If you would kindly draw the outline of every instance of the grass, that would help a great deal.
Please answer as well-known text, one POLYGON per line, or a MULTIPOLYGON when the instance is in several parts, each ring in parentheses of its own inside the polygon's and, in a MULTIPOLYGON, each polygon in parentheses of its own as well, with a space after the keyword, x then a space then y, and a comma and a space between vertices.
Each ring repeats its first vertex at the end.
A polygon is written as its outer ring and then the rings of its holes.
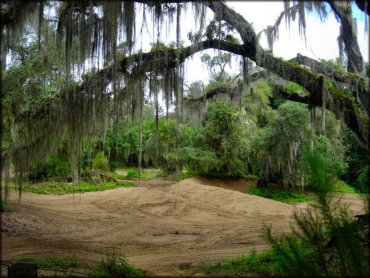
POLYGON ((256 175, 250 174, 248 174, 243 177, 243 178, 247 180, 259 180, 260 177, 256 175))
POLYGON ((195 176, 197 176, 195 175, 197 174, 192 171, 186 168, 185 168, 179 173, 178 178, 179 181, 182 180, 195 176))
POLYGON ((274 263, 275 261, 272 250, 257 254, 254 250, 247 255, 239 256, 234 258, 230 258, 225 260, 221 263, 213 264, 215 263, 209 263, 201 266, 200 270, 208 275, 224 277, 230 276, 233 277, 239 276, 244 277, 248 275, 256 276, 256 274, 266 276, 270 276, 274 274, 274 263))
POLYGON ((124 168, 123 170, 127 171, 127 177, 135 178, 150 179, 163 176, 163 171, 156 169, 144 169, 140 175, 139 172, 137 168, 124 168))
MULTIPOLYGON (((353 194, 357 194, 366 195, 367 193, 361 191, 357 188, 350 185, 341 180, 336 180, 330 187, 332 192, 349 193, 353 194)), ((315 189, 309 186, 307 186, 306 189, 307 192, 316 192, 315 189)))
MULTIPOLYGON (((94 183, 82 182, 74 185, 70 183, 60 182, 44 182, 36 184, 27 184, 22 187, 22 191, 26 192, 30 192, 40 194, 48 194, 61 195, 73 193, 79 193, 97 191, 102 191, 119 187, 130 187, 135 184, 131 181, 127 181, 121 182, 117 184, 117 183, 110 181, 99 183, 94 183)), ((10 187, 15 188, 15 184, 10 187)))
POLYGON ((115 179, 126 179, 127 177, 127 175, 117 174, 119 173, 113 172, 109 172, 109 175, 115 179))
POLYGON ((66 258, 61 256, 46 258, 41 258, 36 256, 28 255, 21 255, 12 260, 12 262, 21 262, 36 263, 39 267, 48 268, 74 268, 78 266, 78 263, 76 259, 72 258, 66 258))
POLYGON ((132 266, 128 264, 126 257, 116 251, 109 251, 106 255, 96 267, 91 270, 90 275, 92 277, 142 277, 144 276, 142 272, 136 269, 132 266))
POLYGON ((338 180, 333 184, 332 188, 334 192, 339 192, 348 193, 359 194, 362 192, 359 192, 356 188, 349 185, 344 182, 345 181, 338 180))
POLYGON ((262 197, 267 198, 286 203, 303 202, 309 201, 313 200, 313 197, 305 195, 304 193, 298 192, 293 190, 281 189, 262 189, 252 186, 248 188, 248 194, 255 195, 262 197))

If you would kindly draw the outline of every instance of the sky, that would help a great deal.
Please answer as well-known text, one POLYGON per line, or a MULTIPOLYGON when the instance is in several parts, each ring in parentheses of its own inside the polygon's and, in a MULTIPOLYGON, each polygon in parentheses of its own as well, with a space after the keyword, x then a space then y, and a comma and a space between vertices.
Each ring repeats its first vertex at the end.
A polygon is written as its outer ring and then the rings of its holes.
MULTIPOLYGON (((337 40, 340 25, 336 20, 334 15, 328 7, 329 14, 328 18, 322 23, 316 13, 306 14, 306 20, 307 24, 306 33, 306 45, 303 37, 299 37, 298 26, 298 20, 291 22, 290 29, 286 26, 284 17, 279 29, 279 39, 274 44, 274 55, 287 59, 295 57, 298 53, 316 59, 334 59, 339 56, 339 52, 337 40)), ((269 25, 273 25, 284 8, 283 1, 227 1, 227 5, 239 13, 248 21, 253 24, 255 32, 258 33, 269 25)), ((153 28, 153 22, 149 13, 147 13, 146 20, 147 25, 143 25, 142 10, 138 4, 138 10, 136 14, 136 50, 143 49, 143 51, 149 51, 152 43, 156 41, 157 36, 156 31, 156 27, 153 28), (139 30, 144 26, 143 33, 139 30)), ((185 63, 185 83, 189 84, 194 81, 201 80, 206 84, 209 80, 206 66, 200 60, 201 55, 205 53, 212 55, 219 51, 207 50, 198 53, 187 59, 185 63)), ((358 25, 358 40, 361 52, 365 61, 369 61, 369 32, 365 32, 365 14, 354 4, 352 9, 358 25)), ((186 34, 190 31, 195 31, 195 24, 194 15, 191 8, 181 16, 181 38, 187 46, 190 44, 186 34)), ((167 44, 176 40, 176 19, 171 23, 163 24, 161 41, 167 44), (170 32, 165 32, 167 27, 170 32)), ((226 69, 231 73, 239 73, 240 69, 239 62, 239 58, 232 58, 231 66, 226 69)), ((260 44, 267 50, 267 40, 265 35, 261 35, 260 44)), ((207 16, 207 24, 213 17, 213 13, 208 9, 207 16)))
MULTIPOLYGON (((298 20, 291 22, 290 29, 286 26, 284 18, 279 30, 279 40, 274 43, 274 55, 287 59, 295 57, 297 53, 317 59, 334 59, 339 56, 339 52, 337 40, 340 25, 336 20, 334 14, 330 12, 327 19, 322 23, 317 14, 312 13, 306 16, 307 27, 306 30, 306 38, 307 46, 305 43, 304 38, 299 36, 298 27, 298 20)), ((248 21, 253 24, 254 28, 257 33, 263 29, 268 25, 273 25, 284 8, 284 3, 275 1, 271 2, 263 1, 254 2, 250 1, 228 1, 227 5, 242 15, 248 21)), ((365 17, 363 12, 358 9, 356 5, 353 5, 353 12, 358 24, 358 39, 361 52, 365 61, 369 61, 369 32, 365 33, 365 17)), ((187 83, 197 80, 209 81, 205 76, 206 68, 200 61, 201 54, 196 54, 193 58, 186 61, 186 79, 187 83)), ((265 36, 262 36, 260 42, 263 47, 267 49, 267 41, 265 36)), ((185 22, 185 26, 193 25, 190 18, 191 14, 186 16, 185 22)), ((237 62, 233 61, 230 71, 238 71, 237 62)), ((208 12, 209 16, 212 16, 212 12, 208 12)), ((211 50, 206 53, 212 53, 211 50)))

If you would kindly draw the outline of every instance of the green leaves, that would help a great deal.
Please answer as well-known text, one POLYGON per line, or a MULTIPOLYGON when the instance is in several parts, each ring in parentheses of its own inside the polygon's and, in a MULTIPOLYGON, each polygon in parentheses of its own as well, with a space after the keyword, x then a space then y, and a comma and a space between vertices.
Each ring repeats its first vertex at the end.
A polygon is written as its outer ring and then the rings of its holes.
POLYGON ((183 164, 193 171, 199 174, 226 176, 244 176, 244 164, 242 160, 243 148, 243 134, 245 130, 243 129, 239 111, 226 102, 217 101, 209 104, 204 127, 199 129, 194 133, 189 130, 185 134, 188 141, 183 141, 180 151, 180 157, 183 164))
POLYGON ((99 151, 101 152, 98 152, 93 162, 93 169, 98 170, 109 171, 109 163, 107 157, 106 158, 103 151, 99 151))

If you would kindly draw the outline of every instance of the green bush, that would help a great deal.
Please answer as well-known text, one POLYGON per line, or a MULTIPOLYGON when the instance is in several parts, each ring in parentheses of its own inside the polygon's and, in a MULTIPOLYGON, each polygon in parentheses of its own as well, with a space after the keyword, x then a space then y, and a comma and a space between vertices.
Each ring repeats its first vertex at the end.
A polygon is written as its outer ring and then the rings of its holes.
POLYGON ((216 101, 209 104, 207 113, 203 128, 191 130, 185 128, 185 134, 183 134, 179 150, 179 158, 181 165, 186 167, 195 174, 199 174, 222 177, 239 177, 245 175, 243 158, 245 145, 243 143, 244 133, 244 129, 241 123, 241 115, 238 109, 234 108, 231 104, 221 101, 216 101))
POLYGON ((55 155, 51 155, 49 158, 47 165, 47 177, 63 177, 69 174, 70 173, 70 169, 68 161, 66 158, 55 155))
POLYGON ((369 253, 366 246, 366 238, 360 228, 349 213, 348 207, 341 205, 339 201, 334 202, 332 196, 325 193, 320 193, 314 204, 307 209, 304 213, 295 213, 294 217, 296 225, 293 230, 293 235, 283 235, 279 237, 273 238, 270 227, 265 227, 264 232, 264 237, 271 245, 276 258, 278 258, 278 275, 287 276, 316 276, 320 275, 331 276, 356 276, 367 277, 369 274, 369 253))
POLYGON ((250 274, 256 274, 266 276, 271 276, 274 274, 275 264, 276 258, 271 250, 257 254, 254 249, 247 255, 239 256, 234 258, 230 258, 225 260, 221 263, 213 264, 214 263, 206 264, 201 266, 201 270, 207 274, 212 275, 223 277, 232 276, 232 277, 241 276, 253 276, 250 274))
POLYGON ((194 172, 189 169, 185 167, 179 174, 178 179, 181 180, 186 179, 192 177, 196 175, 194 172))
POLYGON ((218 163, 216 155, 214 151, 210 150, 206 150, 199 148, 189 147, 185 147, 180 149, 179 155, 181 160, 184 165, 187 165, 187 168, 192 172, 198 174, 207 174, 211 172, 215 168, 218 163))
MULTIPOLYGON (((31 192, 39 194, 50 194, 61 195, 75 193, 79 193, 95 191, 100 191, 112 189, 119 187, 130 187, 135 184, 131 181, 125 181, 117 183, 110 181, 98 183, 81 182, 77 184, 71 184, 63 182, 43 182, 36 185, 28 184, 23 185, 22 190, 25 192, 31 192)), ((13 185, 14 189, 16 187, 13 185)))
POLYGON ((144 169, 140 174, 139 171, 137 168, 129 168, 127 171, 127 177, 135 178, 150 179, 154 179, 154 178, 162 176, 162 177, 165 176, 165 172, 161 170, 155 169, 149 168, 151 169, 144 169))
POLYGON ((312 200, 313 198, 308 196, 304 194, 293 190, 277 189, 262 189, 255 187, 250 186, 248 190, 248 193, 254 195, 275 200, 282 202, 288 203, 297 202, 304 202, 312 200))
POLYGON ((114 250, 115 251, 109 251, 106 255, 101 261, 99 265, 93 269, 90 273, 91 277, 136 277, 143 276, 143 274, 130 265, 129 265, 125 256, 121 254, 114 250))
POLYGON ((128 170, 127 173, 127 177, 139 178, 140 177, 139 172, 137 169, 133 168, 132 168, 128 170))
POLYGON ((356 193, 359 193, 359 190, 356 188, 347 184, 344 181, 338 180, 333 184, 332 189, 335 192, 356 193))
POLYGON ((110 170, 113 171, 118 168, 119 168, 123 167, 123 163, 122 162, 114 161, 110 161, 109 164, 110 170))
POLYGON ((313 149, 307 148, 304 153, 304 157, 306 166, 305 172, 309 173, 309 183, 310 187, 317 191, 327 192, 333 190, 333 186, 337 180, 337 176, 339 176, 345 169, 345 165, 342 160, 335 156, 333 151, 333 147, 329 140, 324 136, 319 135, 315 139, 315 146, 313 149))
POLYGON ((72 258, 67 258, 60 256, 53 257, 47 258, 42 258, 30 255, 21 255, 13 260, 15 262, 36 263, 39 267, 48 268, 74 268, 78 266, 78 263, 76 259, 72 258))
POLYGON ((369 191, 368 186, 370 183, 370 179, 369 166, 366 165, 366 166, 360 169, 357 174, 358 174, 356 182, 358 190, 362 192, 367 192, 369 191))
POLYGON ((104 154, 104 153, 105 152, 102 151, 98 152, 93 162, 93 169, 97 170, 108 171, 109 171, 109 164, 108 160, 104 154))

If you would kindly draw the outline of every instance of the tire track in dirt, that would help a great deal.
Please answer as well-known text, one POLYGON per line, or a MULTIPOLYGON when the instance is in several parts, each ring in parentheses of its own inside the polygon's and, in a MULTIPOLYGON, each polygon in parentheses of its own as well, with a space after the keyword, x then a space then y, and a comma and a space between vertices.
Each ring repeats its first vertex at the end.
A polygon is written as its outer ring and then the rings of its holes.
MULTIPOLYGON (((24 253, 41 256, 60 255, 68 257, 72 256, 91 265, 96 264, 109 248, 118 248, 126 255, 130 263, 152 275, 195 275, 194 266, 207 262, 220 260, 245 253, 253 249, 259 252, 268 247, 260 236, 263 223, 271 224, 275 233, 290 232, 290 224, 295 206, 231 190, 225 188, 239 186, 237 181, 214 181, 195 177, 176 183, 162 179, 146 181, 141 179, 139 187, 121 188, 106 191, 62 196, 42 195, 23 193, 22 203, 18 206, 15 192, 11 197, 11 203, 16 206, 15 210, 3 214, 3 259, 8 260, 24 253)), ((361 197, 345 195, 349 203, 359 211, 361 210, 361 197)))

